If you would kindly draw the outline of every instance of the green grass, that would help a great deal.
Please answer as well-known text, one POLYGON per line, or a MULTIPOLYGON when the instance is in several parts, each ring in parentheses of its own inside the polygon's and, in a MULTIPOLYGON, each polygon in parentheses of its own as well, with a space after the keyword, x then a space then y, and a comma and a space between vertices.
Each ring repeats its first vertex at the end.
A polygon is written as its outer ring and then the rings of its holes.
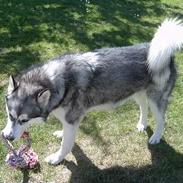
MULTIPOLYGON (((136 123, 138 120, 139 110, 136 104, 132 102, 128 102, 123 106, 109 112, 97 112, 87 115, 82 123, 77 137, 76 144, 73 150, 59 166, 49 166, 43 161, 44 157, 55 151, 59 146, 59 140, 53 137, 51 134, 61 126, 56 119, 50 118, 47 123, 30 129, 33 140, 33 147, 39 155, 41 164, 40 171, 35 173, 31 171, 23 174, 22 172, 13 170, 4 163, 7 150, 0 141, 0 183, 20 183, 24 179, 28 179, 32 183, 102 183, 182 183, 183 181, 183 125, 182 121, 183 101, 183 55, 180 51, 176 56, 179 73, 177 83, 167 113, 167 123, 165 132, 161 143, 154 146, 149 146, 147 142, 154 126, 154 120, 150 114, 149 121, 150 126, 146 133, 138 133, 136 129, 136 123)), ((0 129, 3 129, 6 122, 6 118, 4 100, 7 79, 10 74, 16 74, 21 70, 35 63, 44 61, 58 55, 72 52, 87 51, 97 48, 104 47, 130 45, 141 42, 150 41, 156 28, 165 17, 177 16, 183 18, 183 0, 151 0, 153 1, 143 0, 139 1, 133 0, 103 0, 99 1, 95 0, 24 0, 20 1, 16 0, 4 1, 6 0, 0 0, 0 109, 0 129)))

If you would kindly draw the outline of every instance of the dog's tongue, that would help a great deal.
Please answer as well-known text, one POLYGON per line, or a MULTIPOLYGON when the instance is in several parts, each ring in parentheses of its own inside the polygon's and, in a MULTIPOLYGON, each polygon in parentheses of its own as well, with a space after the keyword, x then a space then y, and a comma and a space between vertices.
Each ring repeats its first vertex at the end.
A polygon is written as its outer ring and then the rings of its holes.
POLYGON ((29 136, 29 132, 24 131, 24 132, 21 137, 22 138, 28 138, 29 136))

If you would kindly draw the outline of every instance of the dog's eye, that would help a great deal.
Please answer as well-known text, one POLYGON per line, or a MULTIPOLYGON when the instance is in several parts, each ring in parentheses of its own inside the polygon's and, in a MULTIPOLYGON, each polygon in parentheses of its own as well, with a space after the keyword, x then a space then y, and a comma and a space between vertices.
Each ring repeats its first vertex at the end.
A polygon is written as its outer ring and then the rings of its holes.
POLYGON ((25 123, 29 121, 28 119, 22 119, 17 121, 21 124, 25 123))
POLYGON ((20 121, 22 122, 25 123, 23 122, 28 122, 28 119, 24 119, 20 121))

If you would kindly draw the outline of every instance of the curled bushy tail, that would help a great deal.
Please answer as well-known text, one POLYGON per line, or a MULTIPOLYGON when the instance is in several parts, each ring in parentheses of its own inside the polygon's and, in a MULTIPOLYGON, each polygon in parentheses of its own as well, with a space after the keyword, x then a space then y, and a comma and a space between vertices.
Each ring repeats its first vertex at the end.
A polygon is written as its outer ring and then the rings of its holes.
POLYGON ((149 71, 152 75, 152 78, 154 82, 162 88, 164 87, 170 76, 170 73, 169 64, 171 60, 171 56, 173 56, 174 52, 178 50, 182 47, 183 43, 183 24, 180 20, 176 19, 166 19, 161 25, 158 29, 154 36, 154 37, 151 42, 150 45, 148 56, 148 65, 149 71))

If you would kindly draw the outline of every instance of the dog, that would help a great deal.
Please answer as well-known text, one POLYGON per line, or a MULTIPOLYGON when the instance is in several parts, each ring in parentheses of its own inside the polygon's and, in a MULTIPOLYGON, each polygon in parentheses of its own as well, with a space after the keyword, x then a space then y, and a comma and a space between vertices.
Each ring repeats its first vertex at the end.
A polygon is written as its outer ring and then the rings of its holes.
POLYGON ((62 137, 61 147, 57 152, 52 154, 45 159, 49 164, 55 165, 61 162, 72 149, 79 125, 83 118, 89 111, 98 110, 109 109, 116 106, 126 99, 131 98, 135 99, 140 108, 140 118, 137 127, 139 131, 143 131, 147 128, 148 106, 154 115, 157 124, 154 133, 149 140, 149 144, 154 144, 159 143, 164 129, 165 119, 165 113, 167 108, 168 100, 176 81, 177 74, 174 62, 174 52, 180 49, 183 43, 183 24, 177 19, 166 19, 160 26, 154 36, 150 43, 144 43, 131 46, 98 49, 90 52, 63 55, 42 64, 35 65, 16 76, 17 77, 10 76, 6 99, 6 108, 8 119, 7 124, 2 132, 7 139, 16 141, 31 124, 46 120, 51 113, 63 123, 63 131, 57 131, 53 134, 58 137, 62 137))

